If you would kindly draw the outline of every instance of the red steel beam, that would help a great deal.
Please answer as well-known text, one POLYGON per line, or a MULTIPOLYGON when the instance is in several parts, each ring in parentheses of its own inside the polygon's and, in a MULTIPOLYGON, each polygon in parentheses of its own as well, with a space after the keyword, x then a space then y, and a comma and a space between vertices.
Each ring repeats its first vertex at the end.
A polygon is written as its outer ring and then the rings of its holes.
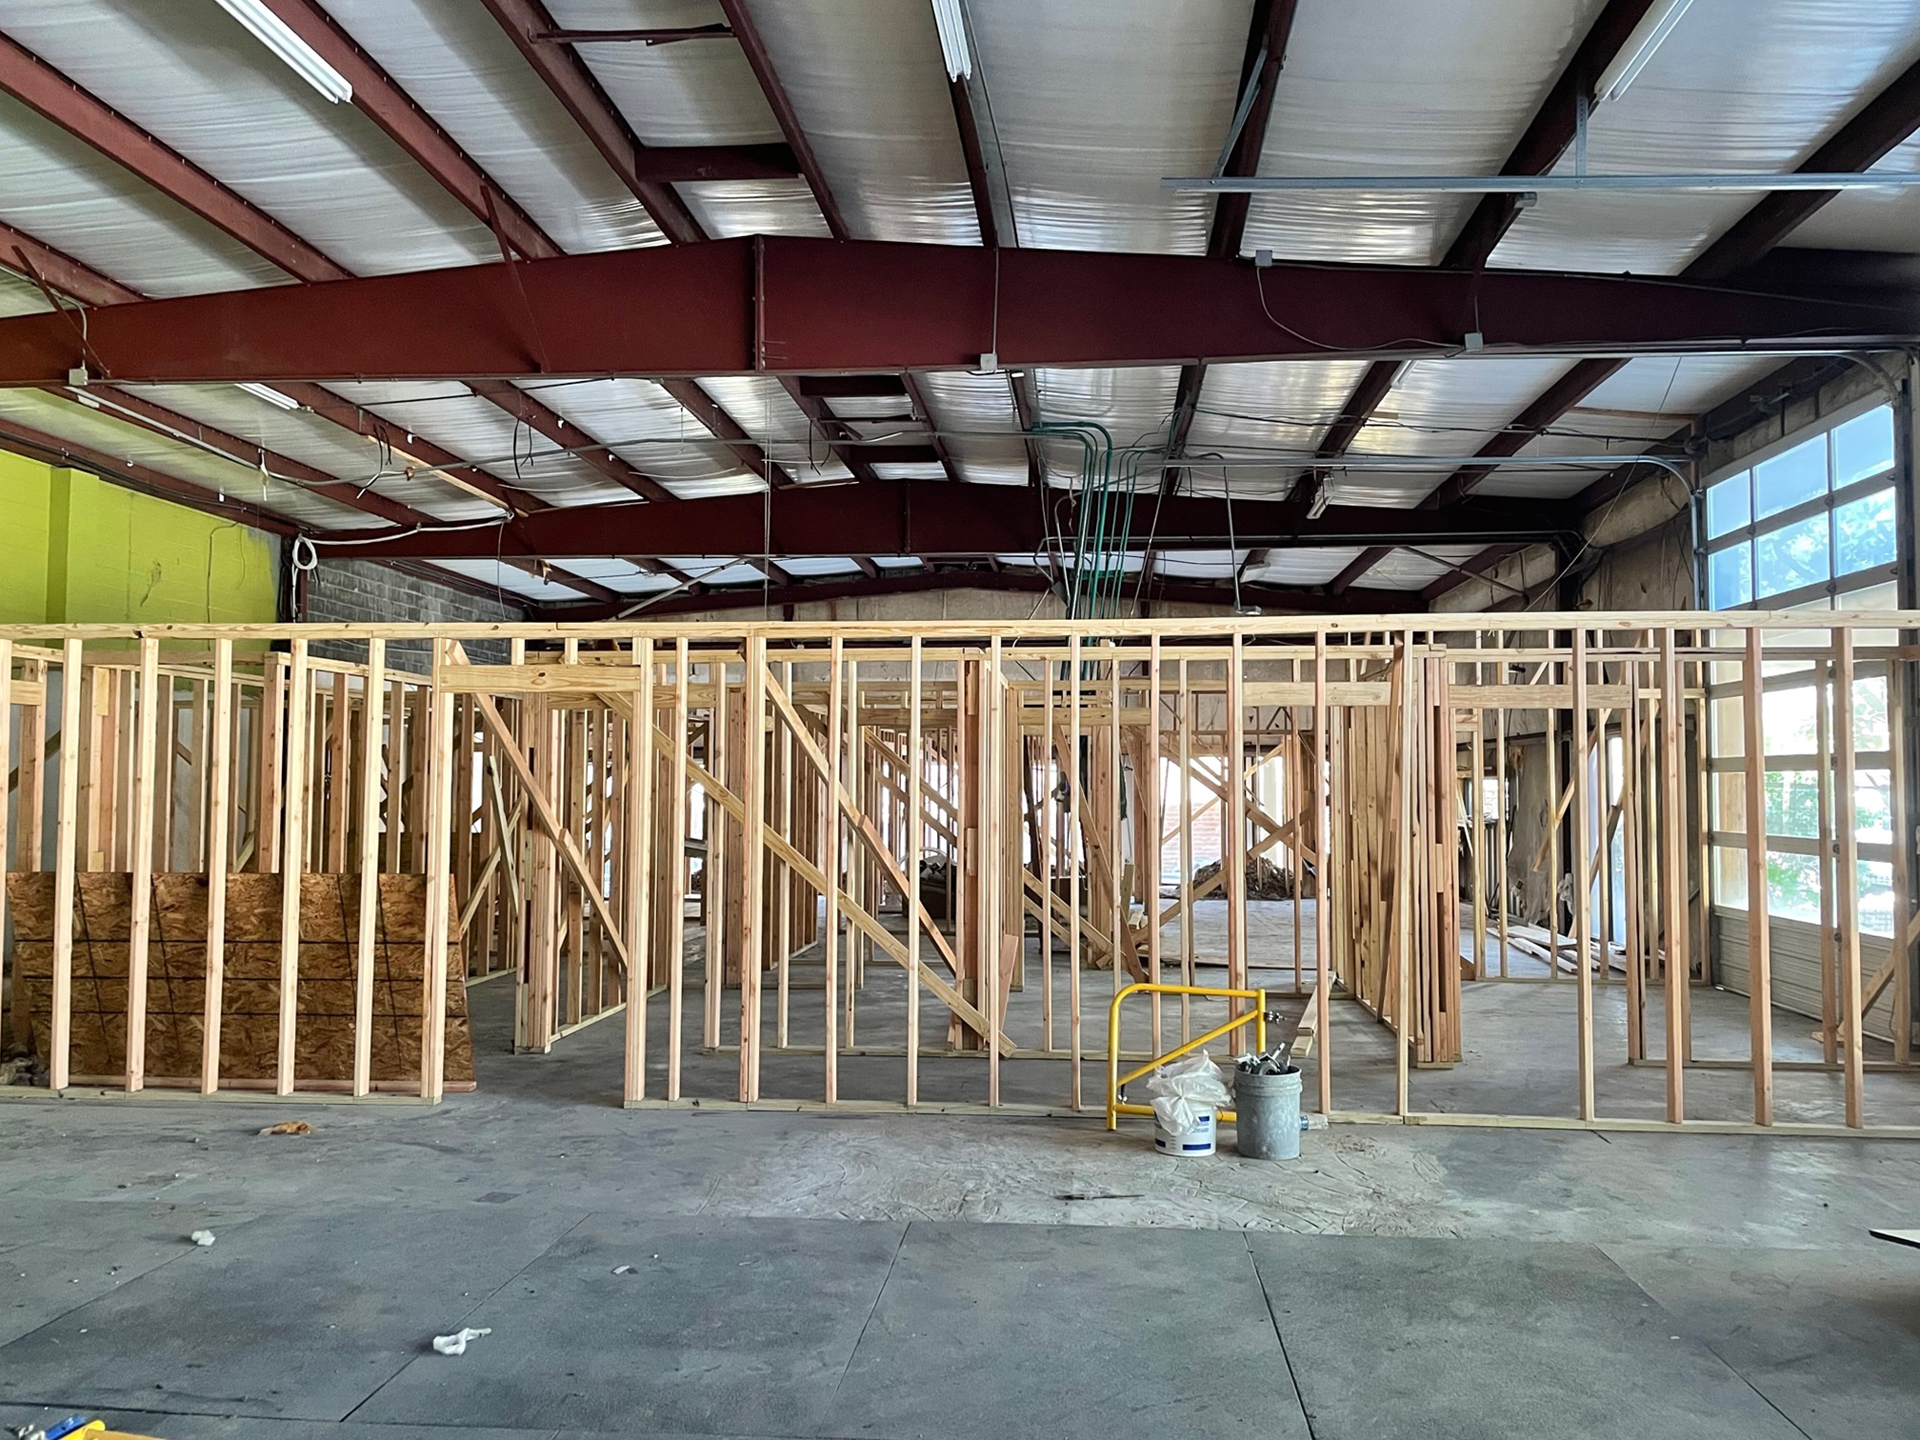
POLYGON ((949 93, 982 246, 989 249, 1019 247, 1016 218, 1000 164, 990 105, 982 77, 977 73, 948 78, 949 93))
POLYGON ((0 418, 0 448, 46 463, 77 466, 112 482, 224 519, 235 520, 287 538, 301 533, 307 527, 275 511, 234 501, 223 501, 203 488, 140 463, 107 454, 89 446, 0 418))
POLYGON ((510 382, 497 380, 469 380, 469 389, 631 492, 649 500, 676 500, 672 492, 663 484, 639 471, 588 434, 510 382))
POLYGON ((536 222, 462 150, 314 0, 264 0, 270 10, 352 85, 352 103, 372 120, 454 198, 524 257, 537 258, 561 253, 536 222))
MULTIPOLYGON (((1500 169, 1503 175, 1547 174, 1576 138, 1579 96, 1591 96, 1592 87, 1648 11, 1653 0, 1609 0, 1500 169)), ((1486 195, 1480 201, 1442 259, 1442 267, 1475 270, 1484 267, 1521 210, 1516 195, 1486 195)), ((1372 363, 1318 449, 1319 458, 1336 458, 1345 453, 1385 398, 1405 362, 1397 359, 1372 363)))
MULTIPOLYGON (((887 571, 876 576, 815 581, 775 587, 749 586, 670 597, 646 606, 645 618, 766 606, 770 608, 944 590, 969 589, 1026 594, 1042 594, 1051 588, 1045 576, 1029 571, 998 569, 887 571)), ((1417 592, 1374 589, 1335 598, 1314 587, 1240 586, 1239 600, 1276 614, 1403 613, 1427 608, 1417 592)), ((1148 599, 1231 607, 1236 601, 1232 585, 1176 581, 1150 587, 1148 599)), ((585 621, 614 618, 646 597, 631 597, 612 605, 539 607, 543 619, 585 621)))
MULTIPOLYGON (((446 191, 491 228, 516 254, 530 259, 555 257, 563 253, 558 244, 432 120, 313 0, 268 0, 270 9, 353 84, 355 105, 368 115, 446 191)), ((783 145, 649 149, 635 145, 629 156, 635 178, 656 185, 678 180, 755 179, 794 175, 794 155, 783 145)), ((531 396, 501 382, 476 381, 470 388, 628 490, 653 500, 674 500, 669 488, 641 472, 531 396)))
POLYGON ((1503 560, 1525 548, 1519 545, 1505 543, 1488 547, 1466 560, 1451 566, 1446 574, 1429 583, 1421 592, 1424 601, 1430 604, 1441 596, 1471 579, 1485 575, 1503 560))
POLYGON ((799 167, 832 234, 836 239, 849 239, 850 233, 831 189, 825 179, 809 141, 762 40, 750 11, 741 0, 719 0, 720 6, 799 167))
POLYGON ((998 248, 1004 243, 1011 247, 1017 246, 1017 230, 1010 215, 1003 216, 994 199, 978 118, 973 107, 968 77, 949 78, 949 89, 981 242, 987 248, 998 248))
POLYGON ((834 413, 826 400, 804 393, 796 377, 782 376, 782 383, 790 398, 806 417, 813 430, 827 445, 832 454, 861 482, 876 482, 878 478, 857 442, 858 434, 834 413))
MULTIPOLYGON (((995 342, 995 270, 999 270, 998 354, 1003 365, 1106 367, 1209 361, 1317 358, 1366 349, 1456 353, 1465 328, 1478 326, 1490 353, 1668 352, 1741 347, 1788 353, 1907 343, 1920 337, 1920 302, 1892 291, 1872 301, 1759 293, 1672 279, 1519 271, 1459 272, 1401 267, 1277 264, 1267 269, 1199 257, 972 248, 789 237, 759 237, 178 298, 111 307, 91 317, 91 346, 116 380, 453 379, 533 375, 523 336, 530 316, 544 340, 548 375, 647 376, 973 369, 995 342)), ((0 385, 62 381, 81 353, 69 318, 33 314, 0 321, 0 385)))
MULTIPOLYGON (((1834 173, 1864 171, 1920 129, 1920 62, 1915 62, 1860 110, 1802 163, 1801 170, 1834 173)), ((1831 192, 1778 192, 1764 197, 1681 272, 1683 282, 1710 283, 1759 261, 1801 223, 1838 194, 1831 192)), ((1487 455, 1512 455, 1627 362, 1595 359, 1581 362, 1479 453, 1487 455)), ((1422 503, 1429 506, 1445 505, 1471 492, 1490 471, 1483 467, 1464 466, 1422 503)), ((1335 581, 1351 583, 1386 552, 1367 551, 1335 581)))
MULTIPOLYGON (((752 17, 740 0, 720 0, 722 9, 784 137, 834 238, 844 240, 850 238, 849 228, 752 17)), ((845 443, 854 433, 833 412, 825 397, 807 392, 797 381, 787 380, 784 385, 813 428, 857 479, 875 481, 870 458, 845 443)), ((961 479, 942 443, 938 455, 949 480, 961 479)), ((907 376, 914 402, 923 416, 932 417, 918 386, 907 376)))
POLYGON ((917 376, 909 372, 899 377, 903 389, 909 399, 915 413, 928 427, 931 444, 948 480, 957 483, 964 483, 964 478, 944 438, 940 433, 938 423, 921 382, 917 376))
MULTIPOLYGON (((1047 527, 1019 489, 928 480, 787 487, 773 492, 709 497, 668 507, 610 506, 552 508, 485 529, 429 529, 398 537, 369 532, 354 553, 366 558, 615 557, 674 555, 875 556, 1028 554, 1048 543, 1047 527)), ((1182 495, 1135 506, 1129 535, 1112 543, 1136 550, 1220 548, 1232 534, 1241 545, 1294 548, 1388 541, 1416 544, 1548 540, 1576 532, 1578 524, 1568 507, 1546 501, 1478 500, 1437 513, 1362 506, 1328 508, 1318 520, 1307 521, 1303 504, 1285 501, 1226 500, 1182 495)), ((1070 514, 1054 521, 1071 529, 1070 514)))
MULTIPOLYGON (((1597 358, 1580 361, 1502 431, 1474 452, 1480 457, 1499 458, 1514 456, 1628 362, 1622 358, 1597 358)), ((1490 465, 1462 466, 1419 502, 1418 511, 1442 510, 1461 501, 1498 467, 1490 465)), ((1328 586, 1337 593, 1348 588, 1390 552, 1391 546, 1374 546, 1362 551, 1328 586)))
MULTIPOLYGON (((0 34, 0 87, 148 183, 300 280, 310 282, 345 280, 351 272, 9 39, 0 34)), ((557 249, 399 89, 390 78, 329 21, 298 0, 275 0, 276 10, 329 60, 345 66, 355 86, 357 103, 452 194, 494 224, 503 240, 526 254, 556 255, 557 249)), ((602 448, 584 450, 580 458, 616 482, 653 498, 671 498, 670 493, 602 448)), ((508 412, 543 431, 565 428, 566 422, 544 406, 530 400, 516 403, 508 412)))
POLYGON ((637 197, 670 242, 685 243, 706 238, 700 226, 669 183, 645 178, 640 171, 643 147, 584 62, 570 47, 548 44, 537 37, 560 29, 540 0, 482 0, 541 79, 573 117, 621 181, 637 197))
MULTIPOLYGON (((450 484, 509 509, 525 510, 545 508, 545 503, 534 496, 512 490, 481 467, 414 435, 316 384, 289 382, 278 388, 317 416, 365 437, 375 439, 420 469, 434 472, 450 484)), ((142 294, 15 228, 0 225, 0 254, 6 255, 8 268, 22 267, 22 273, 38 272, 57 292, 92 306, 126 305, 146 299, 142 294)))
POLYGON ((113 160, 179 204, 297 278, 310 281, 344 279, 351 273, 200 168, 107 106, 9 38, 0 33, 0 88, 45 118, 113 160))
MULTIPOLYGON (((1241 72, 1241 83, 1235 98, 1243 95, 1249 82, 1257 84, 1249 111, 1222 172, 1225 176, 1243 177, 1256 175, 1266 142, 1271 110, 1294 20, 1297 0, 1255 0, 1241 72)), ((1217 197, 1206 253, 1216 258, 1234 258, 1240 254, 1252 195, 1235 192, 1217 197)))
MULTIPOLYGON (((1256 175, 1265 144, 1271 110, 1295 14, 1296 0, 1255 0, 1236 95, 1244 95, 1249 84, 1254 85, 1253 99, 1221 173, 1231 176, 1256 175)), ((1237 259, 1242 246, 1251 198, 1248 194, 1229 194, 1216 197, 1206 252, 1212 258, 1237 259)), ((1182 367, 1167 452, 1170 461, 1183 456, 1205 379, 1205 364, 1197 361, 1182 367)), ((1177 494, 1183 469, 1170 463, 1163 471, 1161 489, 1165 495, 1177 494)))
MULTIPOLYGON (((563 586, 596 601, 632 603, 635 598, 545 560, 502 556, 501 563, 545 581, 563 586)), ((522 604, 528 603, 525 597, 515 596, 522 604)))
POLYGON ((140 292, 102 275, 84 263, 22 231, 0 221, 0 265, 30 280, 36 277, 62 296, 90 305, 110 305, 130 303, 146 298, 140 292))
MULTIPOLYGON (((103 413, 171 440, 187 437, 249 468, 264 466, 272 475, 339 504, 402 527, 431 526, 439 523, 431 516, 358 485, 351 484, 289 456, 267 449, 111 386, 91 386, 83 392, 67 386, 52 393, 84 405, 83 395, 101 405, 103 413)), ((596 599, 616 599, 619 593, 561 567, 505 556, 503 561, 596 599)), ((168 481, 167 496, 193 505, 199 502, 169 478, 143 467, 143 477, 149 486, 168 481)), ((100 459, 99 453, 73 447, 76 458, 100 459)), ((225 514, 230 507, 211 505, 212 513, 225 514)), ((308 528, 292 521, 284 522, 298 531, 308 528)))
POLYGON ((127 391, 110 386, 90 386, 84 390, 60 386, 50 390, 56 397, 81 405, 94 404, 101 413, 169 439, 198 444, 249 469, 263 468, 274 476, 341 505, 402 527, 437 523, 433 517, 357 484, 351 484, 308 464, 170 410, 127 391))
MULTIPOLYGON (((1579 100, 1583 93, 1591 100, 1592 88, 1651 7, 1652 0, 1609 0, 1535 113, 1498 173, 1509 176, 1542 175, 1550 172, 1576 138, 1579 100)), ((1488 194, 1481 199, 1440 263, 1450 267, 1472 269, 1485 264, 1521 211, 1518 195, 1488 194)))
MULTIPOLYGON (((67 386, 55 392, 62 398, 84 405, 83 395, 101 405, 103 413, 171 440, 187 437, 247 467, 265 466, 272 475, 349 508, 403 527, 438 523, 430 516, 363 487, 343 482, 323 471, 108 385, 79 391, 67 386)), ((560 567, 507 557, 504 561, 595 599, 616 599, 619 593, 560 567)), ((177 480, 141 466, 134 477, 146 488, 164 487, 168 498, 224 515, 232 508, 215 501, 204 505, 177 480)), ((106 457, 64 441, 76 458, 92 463, 106 457)), ((309 528, 287 519, 288 534, 309 528)))
MULTIPOLYGON (((644 147, 583 60, 568 46, 549 43, 559 30, 541 0, 483 0, 537 74, 573 118, 619 178, 647 210, 671 245, 698 244, 709 237, 671 185, 673 180, 732 177, 681 173, 672 170, 672 151, 644 147)), ((733 452, 747 468, 773 484, 788 482, 785 474, 706 393, 690 380, 668 389, 672 395, 733 452)), ((744 147, 759 150, 779 147, 744 147)))
POLYGON ((793 485, 792 477, 780 466, 772 461, 761 446, 701 387, 690 378, 670 378, 660 380, 661 387, 731 451, 741 464, 773 486, 793 485))
MULTIPOLYGON (((1805 173, 1838 173, 1865 171, 1920 129, 1920 62, 1914 63, 1796 168, 1805 173)), ((1696 279, 1719 279, 1762 258, 1798 226, 1839 194, 1834 191, 1775 192, 1762 199, 1690 264, 1684 274, 1696 279)))
MULTIPOLYGON (((401 445, 402 432, 317 385, 288 384, 283 392, 323 417, 363 435, 388 441, 389 447, 408 454, 459 487, 511 508, 504 486, 484 471, 428 443, 412 439, 401 445)), ((46 283, 59 294, 93 307, 132 304, 147 297, 19 229, 0 224, 0 263, 46 283)), ((162 425, 205 433, 206 427, 121 392, 113 392, 132 409, 147 407, 150 417, 162 425)), ((275 467, 285 473, 309 470, 287 456, 274 456, 275 467)), ((427 522, 431 517, 408 511, 414 522, 427 522)), ((336 478, 314 470, 311 474, 339 484, 336 478)), ((57 394, 65 387, 52 387, 57 394)))
MULTIPOLYGON (((433 517, 281 453, 262 447, 112 386, 89 386, 85 394, 115 419, 174 440, 186 436, 247 466, 263 465, 280 476, 344 506, 402 526, 435 524, 433 517)), ((104 477, 226 519, 238 515, 260 528, 290 536, 306 527, 275 512, 223 502, 201 487, 144 466, 119 465, 102 452, 20 426, 0 433, 0 444, 35 459, 75 460, 104 477)), ((28 274, 69 298, 99 306, 133 303, 143 298, 139 293, 15 228, 0 225, 0 250, 28 274)), ((492 477, 432 445, 408 439, 407 447, 452 483, 474 490, 492 477)), ((348 403, 318 386, 288 386, 289 395, 314 409, 355 411, 348 403)), ((385 421, 354 411, 351 421, 338 413, 326 416, 363 434, 384 438, 385 421)), ((51 393, 83 405, 82 392, 66 386, 51 388, 51 393)), ((479 492, 506 505, 503 489, 495 482, 479 492)), ((578 590, 577 578, 563 571, 558 581, 578 590)), ((535 496, 522 499, 542 506, 535 496)))

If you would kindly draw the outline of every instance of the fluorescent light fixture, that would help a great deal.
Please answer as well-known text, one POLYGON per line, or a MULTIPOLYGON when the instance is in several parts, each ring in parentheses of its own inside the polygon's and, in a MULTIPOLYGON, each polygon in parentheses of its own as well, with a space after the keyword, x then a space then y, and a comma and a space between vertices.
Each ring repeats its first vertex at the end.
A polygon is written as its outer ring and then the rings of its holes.
POLYGON ((217 0, 218 4, 258 39, 295 73, 329 101, 335 103, 352 99, 351 83, 273 12, 263 0, 217 0))
POLYGON ((1329 176, 1165 177, 1162 189, 1219 193, 1332 192, 1512 194, 1522 195, 1566 191, 1729 191, 1734 192, 1892 190, 1920 187, 1920 173, 1866 172, 1811 173, 1797 172, 1782 174, 1733 173, 1620 175, 1556 174, 1533 176, 1329 176))
POLYGON ((1655 0, 1595 83, 1593 94, 1596 102, 1603 103, 1619 99, 1651 60, 1658 49, 1677 25, 1693 0, 1655 0))
POLYGON ((967 37, 967 29, 961 0, 931 0, 933 12, 943 57, 950 81, 972 76, 973 64, 967 37))
POLYGON ((272 388, 262 384, 244 382, 236 384, 238 388, 252 396, 284 410, 291 411, 299 410, 301 406, 299 402, 272 388))

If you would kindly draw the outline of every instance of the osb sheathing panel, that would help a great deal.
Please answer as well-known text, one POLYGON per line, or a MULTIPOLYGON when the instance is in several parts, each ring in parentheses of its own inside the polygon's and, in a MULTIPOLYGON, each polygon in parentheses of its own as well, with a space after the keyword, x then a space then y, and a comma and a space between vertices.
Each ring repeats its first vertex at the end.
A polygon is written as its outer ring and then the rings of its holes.
MULTIPOLYGON (((295 1041, 295 1083, 352 1080, 355 952, 359 877, 311 873, 302 877, 295 1041)), ((274 1079, 280 1000, 281 877, 247 873, 228 876, 219 1072, 223 1080, 274 1079)), ((148 989, 147 1075, 158 1078, 191 1078, 200 1074, 204 1029, 207 881, 201 873, 155 875, 148 989)), ((71 1072, 77 1077, 113 1077, 125 1073, 130 876, 124 872, 78 875, 73 956, 71 1072)), ((371 1077, 374 1083, 418 1081, 423 993, 425 876, 383 873, 379 878, 372 1014, 371 1077)), ((54 875, 25 872, 7 877, 22 1006, 38 1054, 49 1054, 54 875)), ((460 946, 449 940, 445 1074, 448 1081, 471 1081, 474 1073, 460 946)))

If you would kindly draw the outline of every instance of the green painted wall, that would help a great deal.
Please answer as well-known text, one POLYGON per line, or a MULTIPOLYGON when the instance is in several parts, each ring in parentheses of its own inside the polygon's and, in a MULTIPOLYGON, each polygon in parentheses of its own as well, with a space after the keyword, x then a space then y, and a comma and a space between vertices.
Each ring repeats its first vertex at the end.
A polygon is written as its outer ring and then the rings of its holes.
POLYGON ((110 484, 84 471, 55 467, 0 452, 0 623, 67 622, 255 622, 276 620, 278 544, 270 535, 110 484))

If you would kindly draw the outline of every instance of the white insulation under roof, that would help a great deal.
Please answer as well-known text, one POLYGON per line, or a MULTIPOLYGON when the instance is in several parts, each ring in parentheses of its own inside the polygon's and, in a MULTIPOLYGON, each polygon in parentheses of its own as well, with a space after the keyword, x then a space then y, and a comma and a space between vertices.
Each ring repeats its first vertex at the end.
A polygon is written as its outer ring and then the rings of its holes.
POLYGON ((1247 5, 1216 0, 1048 0, 1042 12, 1029 0, 968 0, 967 8, 999 135, 1021 244, 1036 248, 1203 253, 1212 206, 1208 197, 1162 190, 1159 177, 1211 171, 1231 120, 1250 13, 1247 5))
POLYGON ((1185 450, 1189 459, 1217 455, 1235 463, 1231 471, 1201 465, 1184 471, 1185 487, 1197 494, 1231 494, 1252 498, 1271 498, 1289 493, 1299 470, 1282 458, 1271 464, 1246 465, 1266 453, 1278 456, 1310 456, 1367 368, 1365 361, 1334 360, 1213 365, 1207 368, 1185 450))
POLYGON ((863 0, 765 0, 750 7, 757 27, 854 238, 973 245, 980 235, 931 6, 914 2, 876 5, 863 0))
POLYGON ((481 466, 497 478, 553 504, 619 503, 633 499, 632 493, 494 405, 454 382, 337 382, 328 387, 359 406, 481 466))
MULTIPOLYGON (((1099 445, 1110 439, 1113 450, 1112 479, 1121 481, 1128 470, 1152 474, 1155 487, 1175 405, 1180 371, 1176 366, 1113 369, 1039 369, 1033 374, 1042 420, 1049 424, 1083 424, 1101 428, 1088 431, 1099 445)), ((1057 483, 1078 484, 1088 456, 1084 444, 1073 439, 1049 439, 1042 447, 1051 475, 1057 483)))
POLYGON ((976 374, 949 371, 924 374, 920 383, 933 413, 930 419, 940 431, 965 480, 971 483, 1027 484, 1029 468, 1026 443, 1017 436, 1019 427, 1010 378, 1003 374, 976 374))
MULTIPOLYGON (((1788 248, 1832 248, 1904 253, 1920 253, 1920 187, 1895 190, 1857 190, 1842 193, 1793 231, 1788 248)), ((1877 172, 1911 174, 1920 171, 1920 139, 1911 139, 1896 148, 1872 168, 1877 172)))
MULTIPOLYGON (((1353 456, 1464 457, 1472 455, 1569 368, 1572 362, 1550 356, 1484 356, 1412 361, 1401 370, 1395 384, 1349 450, 1353 456)), ((1329 484, 1334 503, 1411 507, 1448 476, 1456 466, 1441 464, 1432 467, 1356 468, 1336 473, 1329 484)))
POLYGON ((1481 547, 1476 545, 1456 546, 1424 546, 1414 550, 1399 548, 1392 550, 1369 569, 1360 584, 1375 588, 1418 590, 1451 573, 1450 566, 1461 564, 1478 553, 1481 547))
MULTIPOLYGON (((1495 174, 1602 6, 1602 0, 1368 0, 1362 4, 1305 2, 1298 6, 1258 173, 1270 175, 1495 174)), ((1471 195, 1327 193, 1254 196, 1242 250, 1265 246, 1290 259, 1436 264, 1477 202, 1471 195)))
POLYGON ((654 381, 613 379, 524 381, 521 388, 612 450, 638 470, 662 482, 681 498, 761 488, 760 478, 744 468, 733 454, 654 381))
MULTIPOLYGON (((147 469, 193 484, 216 496, 248 505, 258 505, 283 516, 323 529, 357 528, 373 524, 366 515, 295 484, 273 479, 256 468, 177 439, 114 419, 111 414, 35 390, 0 388, 0 418, 101 453, 111 465, 128 471, 138 480, 147 469)), ((55 465, 59 459, 37 455, 55 465)))
POLYGON ((1319 585, 1329 583, 1361 553, 1358 547, 1318 547, 1310 548, 1271 550, 1266 565, 1249 568, 1243 578, 1248 582, 1281 585, 1319 585))
MULTIPOLYGON (((1552 432, 1526 444, 1522 455, 1609 456, 1620 462, 1685 428, 1693 417, 1740 393, 1778 367, 1777 358, 1736 355, 1645 356, 1630 361, 1554 424, 1552 432)), ((1576 494, 1608 472, 1605 466, 1544 471, 1501 470, 1479 482, 1479 494, 1565 498, 1576 494)))
POLYGON ((851 480, 851 472, 833 453, 777 378, 761 375, 706 378, 700 381, 701 388, 756 442, 797 481, 804 483, 851 480))
MULTIPOLYGON (((1920 0, 1695 0, 1624 96, 1595 108, 1589 131, 1588 162, 1593 173, 1772 172, 1791 170, 1874 95, 1920 57, 1920 0)), ((1568 193, 1546 195, 1514 225, 1494 255, 1499 266, 1675 274, 1755 202, 1752 194, 1668 192, 1620 196, 1568 193)), ((1558 169, 1571 173, 1571 154, 1558 169)))
POLYGON ((421 171, 373 121, 351 106, 328 103, 215 3, 124 6, 97 0, 37 0, 5 7, 5 32, 109 106, 216 177, 352 273, 376 273, 467 264, 498 257, 497 245, 487 228, 421 171))
POLYGON ((603 162, 588 137, 522 57, 503 28, 483 6, 470 0, 326 0, 327 11, 436 122, 567 252, 626 248, 666 243, 644 207, 603 162))
POLYGON ((514 598, 554 604, 579 603, 583 597, 580 591, 491 559, 448 559, 432 562, 435 566, 471 580, 476 580, 503 593, 503 598, 514 598))
POLYGON ((150 189, 112 161, 8 96, 0 96, 0 219, 143 294, 158 297, 283 283, 284 273, 176 203, 150 189))

